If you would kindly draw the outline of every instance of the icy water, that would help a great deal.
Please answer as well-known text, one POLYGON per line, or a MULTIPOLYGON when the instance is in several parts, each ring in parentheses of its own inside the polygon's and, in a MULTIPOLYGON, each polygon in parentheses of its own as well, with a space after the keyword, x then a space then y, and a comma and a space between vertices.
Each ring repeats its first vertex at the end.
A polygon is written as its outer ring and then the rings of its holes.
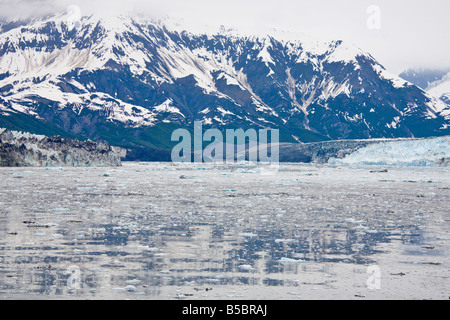
POLYGON ((260 168, 250 166, 176 165, 167 163, 126 163, 120 168, 0 168, 0 299, 237 299, 450 299, 450 237, 449 233, 450 181, 449 168, 348 167, 295 164, 282 164, 277 174, 262 174, 260 168))

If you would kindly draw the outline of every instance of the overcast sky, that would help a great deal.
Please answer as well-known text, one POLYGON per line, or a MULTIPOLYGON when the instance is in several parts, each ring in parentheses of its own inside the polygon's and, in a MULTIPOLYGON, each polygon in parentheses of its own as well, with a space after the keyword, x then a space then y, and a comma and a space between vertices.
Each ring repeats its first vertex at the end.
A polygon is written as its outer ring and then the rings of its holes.
POLYGON ((11 17, 18 15, 35 15, 65 10, 68 6, 74 4, 79 6, 83 14, 89 14, 93 11, 106 13, 140 12, 156 17, 171 16, 200 24, 221 25, 235 27, 272 28, 305 33, 318 38, 348 40, 369 52, 390 70, 394 73, 398 73, 409 67, 450 68, 450 0, 327 0, 162 0, 129 0, 125 1, 101 0, 0 0, 0 16, 11 17))

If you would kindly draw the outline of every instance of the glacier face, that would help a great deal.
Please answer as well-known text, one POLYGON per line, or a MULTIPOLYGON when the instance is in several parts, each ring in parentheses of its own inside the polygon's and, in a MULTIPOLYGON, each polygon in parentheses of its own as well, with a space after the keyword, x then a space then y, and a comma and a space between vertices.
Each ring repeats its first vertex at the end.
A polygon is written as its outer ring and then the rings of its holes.
POLYGON ((27 133, 12 131, 6 129, 0 128, 0 167, 19 167, 23 166, 30 167, 92 167, 121 166, 121 158, 125 157, 125 150, 116 147, 112 147, 105 143, 97 143, 89 141, 83 142, 67 138, 53 137, 50 138, 42 135, 35 135, 27 133))
MULTIPOLYGON (((227 30, 207 33, 192 33, 181 28, 139 17, 120 16, 108 19, 95 16, 83 17, 74 29, 63 14, 16 25, 11 22, 2 24, 0 34, 0 125, 17 125, 18 115, 46 121, 69 133, 85 138, 106 140, 113 144, 127 147, 170 148, 168 132, 175 127, 188 127, 194 121, 202 121, 209 127, 279 128, 284 142, 307 142, 334 139, 354 139, 437 136, 449 133, 448 105, 385 70, 373 57, 350 44, 340 41, 321 43, 305 37, 294 39, 281 35, 250 35, 227 30)), ((35 128, 29 125, 19 129, 35 132, 35 128)))
POLYGON ((334 158, 329 160, 329 164, 374 165, 403 166, 447 166, 450 162, 450 136, 440 138, 411 140, 401 141, 403 140, 376 143, 360 149, 342 159, 338 159, 334 158))

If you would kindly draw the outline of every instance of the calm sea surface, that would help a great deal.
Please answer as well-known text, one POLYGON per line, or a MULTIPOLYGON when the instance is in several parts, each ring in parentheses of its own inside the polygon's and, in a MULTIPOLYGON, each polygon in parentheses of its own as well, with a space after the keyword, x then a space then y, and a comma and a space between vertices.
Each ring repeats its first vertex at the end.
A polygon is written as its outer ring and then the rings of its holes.
POLYGON ((0 299, 237 299, 447 299, 450 295, 450 176, 448 168, 395 168, 328 166, 296 164, 284 164, 275 172, 248 165, 218 166, 202 164, 176 165, 168 163, 126 163, 121 168, 0 168, 0 299))

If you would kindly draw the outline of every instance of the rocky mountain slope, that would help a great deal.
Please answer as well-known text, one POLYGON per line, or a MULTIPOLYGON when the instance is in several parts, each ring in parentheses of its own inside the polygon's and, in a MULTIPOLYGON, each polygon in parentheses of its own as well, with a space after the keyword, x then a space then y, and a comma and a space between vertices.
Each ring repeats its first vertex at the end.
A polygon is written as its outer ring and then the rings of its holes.
POLYGON ((435 97, 439 98, 446 103, 450 105, 450 69, 445 68, 440 70, 420 69, 410 69, 400 74, 402 78, 413 83, 423 89, 429 94, 435 97))
POLYGON ((224 29, 209 33, 191 33, 182 28, 140 17, 121 16, 108 18, 97 16, 84 17, 75 23, 62 14, 41 19, 3 22, 0 27, 0 126, 37 133, 56 134, 107 141, 111 144, 126 147, 135 158, 146 159, 151 158, 146 150, 168 150, 174 145, 169 139, 173 130, 180 127, 191 128, 193 121, 201 119, 206 127, 229 128, 267 128, 280 129, 281 142, 309 142, 326 140, 439 136, 449 134, 450 107, 411 83, 391 74, 371 55, 350 44, 340 41, 321 43, 305 37, 291 37, 278 34, 250 35, 224 29))

